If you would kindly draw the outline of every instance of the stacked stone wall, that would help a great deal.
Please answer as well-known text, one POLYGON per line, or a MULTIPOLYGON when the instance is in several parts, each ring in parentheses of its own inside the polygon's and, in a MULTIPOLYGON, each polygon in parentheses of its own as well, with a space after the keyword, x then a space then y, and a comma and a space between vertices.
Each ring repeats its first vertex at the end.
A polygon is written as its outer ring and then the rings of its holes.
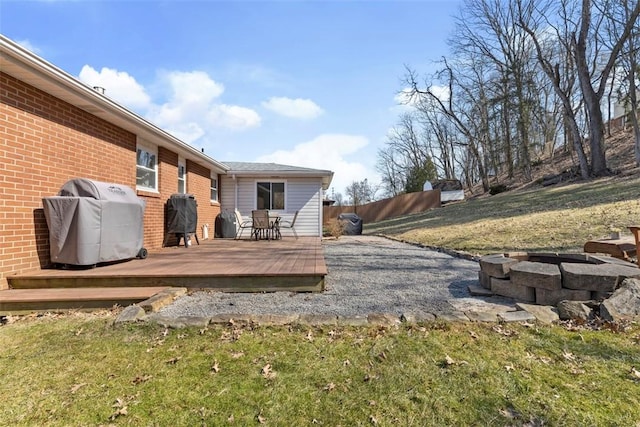
POLYGON ((494 294, 515 299, 521 302, 542 305, 556 305, 561 301, 568 300, 579 301, 607 299, 625 278, 640 278, 640 269, 634 264, 609 257, 586 254, 528 253, 508 253, 489 255, 480 258, 479 283, 494 294))

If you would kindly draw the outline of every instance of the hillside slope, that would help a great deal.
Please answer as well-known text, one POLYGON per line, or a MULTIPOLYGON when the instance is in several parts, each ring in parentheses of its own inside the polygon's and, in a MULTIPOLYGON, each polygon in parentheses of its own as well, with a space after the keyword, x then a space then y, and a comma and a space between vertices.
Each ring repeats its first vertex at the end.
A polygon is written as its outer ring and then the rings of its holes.
MULTIPOLYGON (((545 177, 556 176, 562 176, 558 185, 580 182, 578 162, 576 156, 569 150, 558 149, 550 156, 541 157, 532 170, 533 181, 526 181, 520 170, 510 179, 505 172, 491 179, 491 185, 501 184, 506 186, 509 191, 537 188, 544 188, 541 184, 545 177)), ((616 132, 606 140, 607 164, 612 173, 611 178, 619 177, 640 176, 640 168, 635 166, 633 140, 633 135, 630 129, 616 132)), ((480 197, 485 196, 480 183, 466 191, 468 198, 480 197)))
POLYGON ((381 234, 424 245, 468 252, 477 255, 510 251, 533 251, 552 252, 561 251, 582 252, 585 243, 590 240, 607 238, 613 229, 621 229, 623 237, 632 238, 627 226, 640 225, 640 169, 634 166, 632 140, 630 133, 619 133, 609 142, 608 153, 609 167, 614 173, 608 177, 584 181, 575 177, 551 186, 540 185, 542 177, 569 169, 574 165, 568 153, 557 153, 554 159, 534 169, 538 180, 526 183, 519 176, 511 180, 496 181, 509 186, 509 191, 494 195, 488 193, 472 195, 463 201, 447 204, 440 208, 417 214, 387 220, 372 224, 364 224, 364 232, 368 234, 381 234))

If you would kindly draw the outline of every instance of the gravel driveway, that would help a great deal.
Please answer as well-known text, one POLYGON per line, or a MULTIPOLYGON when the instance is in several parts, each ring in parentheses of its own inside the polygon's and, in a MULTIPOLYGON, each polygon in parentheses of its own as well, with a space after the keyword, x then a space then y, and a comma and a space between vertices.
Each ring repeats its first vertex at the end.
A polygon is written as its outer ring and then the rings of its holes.
POLYGON ((202 291, 181 297, 170 305, 160 310, 159 314, 167 316, 212 316, 216 314, 308 314, 346 316, 365 316, 371 313, 385 313, 401 315, 405 313, 436 313, 473 310, 506 311, 511 304, 501 299, 481 299, 470 296, 467 287, 478 282, 478 262, 461 259, 439 252, 375 236, 344 236, 337 240, 328 240, 323 243, 328 271, 325 281, 326 289, 323 293, 302 293, 280 292, 255 294, 202 291))

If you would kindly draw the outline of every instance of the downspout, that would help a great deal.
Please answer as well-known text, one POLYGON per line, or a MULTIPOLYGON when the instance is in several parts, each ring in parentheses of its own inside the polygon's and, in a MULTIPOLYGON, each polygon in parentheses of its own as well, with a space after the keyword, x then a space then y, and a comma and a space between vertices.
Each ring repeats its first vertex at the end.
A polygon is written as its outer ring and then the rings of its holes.
POLYGON ((232 179, 234 182, 234 210, 238 210, 239 212, 238 203, 238 182, 236 179, 236 175, 234 174, 232 174, 232 179))
POLYGON ((323 229, 323 204, 324 196, 323 192, 322 183, 319 189, 319 216, 318 214, 319 220, 319 225, 318 223, 319 231, 318 229, 320 239, 322 239, 323 235, 322 231, 323 229))

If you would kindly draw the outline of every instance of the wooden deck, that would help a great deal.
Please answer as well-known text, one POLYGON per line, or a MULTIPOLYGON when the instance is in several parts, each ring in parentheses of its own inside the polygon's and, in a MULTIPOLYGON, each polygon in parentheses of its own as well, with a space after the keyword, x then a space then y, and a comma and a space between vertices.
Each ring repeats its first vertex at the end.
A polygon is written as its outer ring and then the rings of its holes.
POLYGON ((636 243, 633 237, 624 237, 617 239, 610 239, 592 240, 585 243, 583 250, 588 253, 601 253, 610 255, 616 258, 631 262, 634 262, 637 255, 636 250, 636 243))
MULTIPOLYGON (((269 292, 273 291, 318 292, 324 290, 324 281, 327 271, 320 238, 301 238, 297 239, 287 238, 278 241, 218 239, 203 241, 188 248, 183 246, 151 251, 145 260, 136 259, 84 269, 42 269, 8 277, 10 290, 0 291, 0 309, 8 307, 11 299, 28 298, 34 301, 54 298, 51 289, 65 289, 74 288, 80 294, 92 294, 98 299, 102 298, 102 305, 109 303, 105 295, 123 293, 123 289, 117 291, 112 288, 139 288, 184 287, 192 289, 213 289, 225 292, 269 292), (32 290, 28 294, 20 290, 32 290)), ((82 306, 77 300, 74 306, 82 306)), ((121 295, 123 302, 127 298, 121 295)))

